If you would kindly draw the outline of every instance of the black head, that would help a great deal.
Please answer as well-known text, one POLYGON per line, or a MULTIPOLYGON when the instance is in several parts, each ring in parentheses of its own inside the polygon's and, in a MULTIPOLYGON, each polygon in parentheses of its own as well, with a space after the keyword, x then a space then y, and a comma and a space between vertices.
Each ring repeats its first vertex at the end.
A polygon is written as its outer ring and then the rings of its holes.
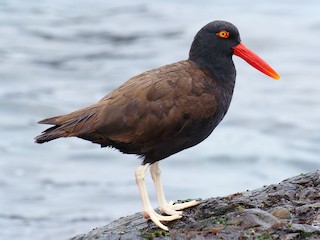
POLYGON ((275 79, 279 79, 280 77, 270 66, 241 42, 239 33, 236 27, 231 23, 224 21, 213 21, 202 28, 196 35, 192 44, 189 55, 189 59, 195 62, 200 66, 206 68, 218 80, 235 80, 235 68, 232 59, 232 54, 240 57, 246 61, 255 68, 269 76, 275 79))
POLYGON ((196 35, 192 44, 189 55, 189 59, 194 61, 201 65, 212 65, 216 61, 220 62, 224 59, 228 59, 231 60, 233 53, 232 47, 236 46, 241 42, 238 30, 234 25, 228 22, 224 21, 213 21, 204 26, 196 35))

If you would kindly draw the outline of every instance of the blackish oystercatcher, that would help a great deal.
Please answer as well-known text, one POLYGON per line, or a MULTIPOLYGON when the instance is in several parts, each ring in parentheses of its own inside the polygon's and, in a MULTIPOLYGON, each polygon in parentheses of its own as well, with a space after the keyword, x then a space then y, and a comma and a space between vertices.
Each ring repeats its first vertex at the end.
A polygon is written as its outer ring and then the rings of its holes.
POLYGON ((164 195, 160 177, 159 161, 169 156, 199 143, 209 136, 226 114, 232 98, 237 73, 231 56, 236 55, 242 58, 258 70, 275 79, 280 79, 279 75, 265 62, 241 43, 239 32, 233 24, 223 21, 213 21, 206 25, 196 34, 189 53, 189 59, 157 68, 143 73, 130 79, 96 103, 68 114, 42 120, 40 124, 54 124, 35 139, 37 143, 42 143, 63 137, 78 137, 99 144, 103 147, 113 147, 124 153, 138 155, 143 159, 142 164, 135 170, 135 177, 141 195, 144 217, 150 219, 158 226, 165 230, 169 229, 160 222, 176 220, 182 217, 182 209, 197 205, 197 201, 176 204, 168 203, 164 195), (145 173, 149 167, 155 187, 160 210, 168 216, 157 214, 151 206, 144 181, 145 173))

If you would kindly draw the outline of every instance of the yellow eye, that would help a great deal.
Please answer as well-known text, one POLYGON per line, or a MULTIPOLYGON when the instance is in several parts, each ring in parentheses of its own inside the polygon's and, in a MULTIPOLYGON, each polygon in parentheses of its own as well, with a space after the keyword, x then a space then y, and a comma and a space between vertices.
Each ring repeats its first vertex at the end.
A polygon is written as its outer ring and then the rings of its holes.
POLYGON ((218 32, 217 35, 221 38, 226 38, 224 39, 229 38, 229 32, 225 30, 222 30, 218 32))

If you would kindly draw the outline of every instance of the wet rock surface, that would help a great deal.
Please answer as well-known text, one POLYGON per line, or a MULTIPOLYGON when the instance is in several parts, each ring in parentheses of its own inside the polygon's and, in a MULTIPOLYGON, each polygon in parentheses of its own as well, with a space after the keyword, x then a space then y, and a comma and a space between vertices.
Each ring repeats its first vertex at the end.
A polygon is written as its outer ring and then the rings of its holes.
POLYGON ((166 224, 170 229, 168 233, 158 228, 150 221, 143 219, 142 214, 138 213, 130 216, 121 218, 105 226, 97 228, 86 234, 76 236, 69 240, 100 240, 155 239, 196 240, 219 239, 234 239, 245 240, 250 239, 269 240, 278 239, 282 240, 301 239, 320 239, 320 171, 316 171, 310 173, 304 174, 285 180, 281 183, 268 186, 255 190, 242 193, 238 193, 225 197, 211 198, 202 200, 200 204, 184 211, 184 217, 180 219, 166 224))

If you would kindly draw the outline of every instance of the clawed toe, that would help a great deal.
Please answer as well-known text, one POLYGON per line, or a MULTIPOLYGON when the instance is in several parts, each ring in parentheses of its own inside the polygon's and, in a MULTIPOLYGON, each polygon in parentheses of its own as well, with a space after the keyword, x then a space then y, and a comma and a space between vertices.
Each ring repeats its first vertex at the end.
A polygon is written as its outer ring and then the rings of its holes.
POLYGON ((166 231, 168 231, 168 227, 167 227, 160 222, 164 221, 162 222, 167 222, 179 219, 183 216, 180 215, 176 215, 164 216, 157 213, 152 209, 151 210, 145 211, 143 212, 143 216, 147 219, 149 219, 155 223, 158 227, 166 231))
POLYGON ((197 200, 192 200, 192 201, 181 203, 176 203, 175 205, 173 201, 170 201, 168 205, 170 206, 170 209, 175 210, 180 210, 191 207, 198 205, 201 202, 195 201, 197 200))
POLYGON ((169 207, 165 206, 166 207, 162 206, 164 207, 160 207, 160 211, 163 213, 167 214, 168 215, 177 215, 181 216, 182 215, 182 211, 177 211, 169 207))
POLYGON ((174 204, 173 200, 168 203, 162 203, 162 205, 160 207, 160 211, 163 213, 170 215, 179 215, 181 216, 183 212, 177 210, 180 210, 194 206, 199 204, 200 203, 194 200, 193 201, 182 203, 180 203, 174 204))

